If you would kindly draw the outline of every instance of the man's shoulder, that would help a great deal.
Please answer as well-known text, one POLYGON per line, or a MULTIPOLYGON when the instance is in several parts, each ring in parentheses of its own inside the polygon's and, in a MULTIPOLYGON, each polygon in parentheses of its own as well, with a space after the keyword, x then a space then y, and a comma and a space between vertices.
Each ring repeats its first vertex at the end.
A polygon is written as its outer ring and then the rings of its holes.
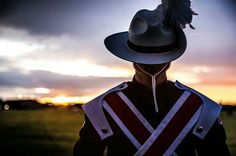
POLYGON ((188 91, 195 95, 201 100, 202 104, 202 109, 197 123, 193 130, 193 134, 197 136, 202 139, 204 138, 213 125, 217 119, 221 111, 222 106, 217 103, 208 97, 201 93, 177 81, 176 80, 175 85, 176 87, 182 90, 188 91))
POLYGON ((178 81, 177 80, 174 84, 177 88, 181 90, 188 91, 193 94, 197 96, 201 100, 202 104, 210 106, 213 108, 216 107, 216 108, 221 107, 219 104, 208 97, 200 92, 188 86, 183 84, 178 81))
POLYGON ((112 93, 117 92, 123 90, 128 87, 128 86, 127 82, 124 82, 108 90, 100 95, 93 99, 83 106, 83 107, 87 107, 86 106, 94 104, 99 105, 106 96, 112 93))
POLYGON ((94 109, 99 110, 97 109, 101 109, 104 98, 110 94, 116 92, 121 91, 128 87, 128 84, 125 82, 122 83, 108 90, 95 98, 87 103, 88 104, 84 104, 82 107, 86 114, 93 110, 94 109))
POLYGON ((92 100, 86 104, 82 106, 83 109, 86 115, 96 130, 102 140, 112 135, 113 135, 113 133, 111 127, 110 127, 105 115, 103 111, 103 102, 105 97, 110 94, 116 92, 123 90, 128 87, 128 84, 125 82, 122 83, 110 89, 104 93, 97 97, 92 100))

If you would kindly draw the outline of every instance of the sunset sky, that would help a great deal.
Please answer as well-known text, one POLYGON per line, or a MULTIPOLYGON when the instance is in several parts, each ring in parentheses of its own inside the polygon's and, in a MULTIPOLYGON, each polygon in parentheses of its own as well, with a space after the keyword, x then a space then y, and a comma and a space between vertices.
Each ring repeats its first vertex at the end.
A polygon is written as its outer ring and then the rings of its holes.
MULTIPOLYGON (((0 98, 5 100, 11 98, 35 98, 58 103, 71 102, 77 101, 82 102, 88 101, 110 88, 124 81, 128 81, 132 79, 133 71, 131 63, 120 59, 114 56, 107 51, 103 43, 104 38, 111 34, 123 31, 127 31, 132 18, 137 11, 143 8, 153 10, 160 2, 160 0, 60 0, 4 0, 0 2, 0 98)), ((197 28, 193 30, 188 27, 184 30, 186 34, 188 42, 187 50, 182 57, 172 63, 171 69, 168 72, 169 79, 174 81, 177 80, 202 92, 211 98, 218 102, 229 103, 236 103, 236 32, 236 0, 192 0, 192 9, 200 15, 195 16, 192 24, 197 28)))

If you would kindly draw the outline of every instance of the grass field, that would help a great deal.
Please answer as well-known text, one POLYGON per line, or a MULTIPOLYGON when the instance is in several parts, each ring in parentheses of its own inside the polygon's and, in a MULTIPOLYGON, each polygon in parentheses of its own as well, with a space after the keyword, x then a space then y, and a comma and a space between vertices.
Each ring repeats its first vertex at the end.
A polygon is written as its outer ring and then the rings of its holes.
POLYGON ((221 118, 223 122, 226 132, 227 136, 227 143, 232 155, 232 156, 236 156, 236 113, 235 111, 233 115, 232 113, 232 116, 227 115, 225 112, 221 114, 221 118))
MULTIPOLYGON (((61 156, 68 156, 72 155, 73 146, 79 136, 78 135, 79 130, 83 122, 83 112, 80 110, 75 111, 63 109, 44 109, 42 110, 20 111, 10 110, 12 111, 4 111, 0 112, 0 156, 52 156, 56 155, 61 156)), ((236 112, 233 116, 229 116, 222 112, 222 119, 224 123, 227 133, 228 137, 227 142, 233 156, 236 156, 236 112)))
POLYGON ((67 156, 72 155, 72 149, 75 142, 78 138, 78 133, 83 121, 82 110, 74 111, 62 109, 55 110, 51 109, 47 109, 45 110, 21 111, 15 111, 13 110, 0 112, 0 156, 51 156, 55 155, 62 156, 67 156))

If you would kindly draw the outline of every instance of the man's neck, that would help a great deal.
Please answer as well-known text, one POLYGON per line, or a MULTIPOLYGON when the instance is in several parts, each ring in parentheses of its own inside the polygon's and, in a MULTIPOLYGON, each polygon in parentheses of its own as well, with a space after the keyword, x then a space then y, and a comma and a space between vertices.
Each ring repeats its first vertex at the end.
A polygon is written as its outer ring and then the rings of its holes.
MULTIPOLYGON (((139 83, 151 89, 152 87, 152 80, 151 76, 145 74, 141 74, 139 71, 138 73, 136 72, 134 76, 135 80, 139 83)), ((166 81, 167 79, 166 73, 165 72, 160 75, 156 76, 156 86, 157 86, 162 83, 166 81)))

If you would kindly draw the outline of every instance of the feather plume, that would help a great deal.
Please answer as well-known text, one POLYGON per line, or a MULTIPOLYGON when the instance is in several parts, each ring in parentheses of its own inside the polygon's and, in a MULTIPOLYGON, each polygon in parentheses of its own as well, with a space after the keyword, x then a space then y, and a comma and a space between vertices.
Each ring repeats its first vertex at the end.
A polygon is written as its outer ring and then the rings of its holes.
POLYGON ((189 23, 190 28, 195 29, 191 24, 193 15, 198 15, 198 14, 194 12, 191 8, 191 1, 189 0, 162 0, 162 4, 161 5, 163 9, 165 17, 166 22, 172 25, 178 25, 185 29, 187 23, 188 25, 189 23))

